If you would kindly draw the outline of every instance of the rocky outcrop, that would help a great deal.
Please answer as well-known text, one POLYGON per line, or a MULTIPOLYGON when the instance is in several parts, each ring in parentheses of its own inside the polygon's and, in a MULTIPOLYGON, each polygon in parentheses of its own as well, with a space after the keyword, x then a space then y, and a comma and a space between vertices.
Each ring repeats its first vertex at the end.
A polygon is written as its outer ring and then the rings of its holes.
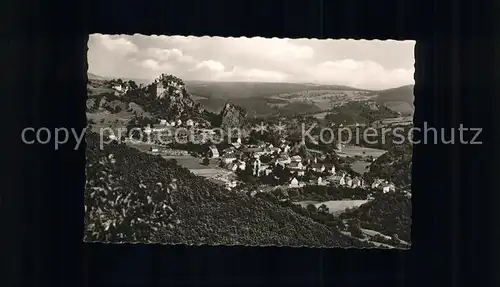
POLYGON ((162 74, 149 88, 149 93, 155 98, 156 98, 160 105, 160 114, 164 117, 171 119, 176 119, 186 117, 195 117, 203 112, 203 107, 192 99, 182 79, 175 77, 176 76, 162 74))
POLYGON ((246 117, 248 113, 244 109, 240 107, 228 102, 224 107, 220 114, 220 125, 222 129, 241 127, 245 125, 247 121, 246 117))

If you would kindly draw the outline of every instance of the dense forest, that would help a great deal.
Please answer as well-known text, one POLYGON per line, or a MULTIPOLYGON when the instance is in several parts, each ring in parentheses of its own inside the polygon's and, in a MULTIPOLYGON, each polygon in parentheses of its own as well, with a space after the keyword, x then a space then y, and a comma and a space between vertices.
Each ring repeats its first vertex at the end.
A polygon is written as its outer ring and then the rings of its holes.
POLYGON ((380 177, 388 180, 399 186, 405 187, 411 185, 411 171, 412 163, 413 147, 411 143, 404 143, 399 145, 394 145, 384 154, 375 160, 370 166, 370 171, 366 174, 367 178, 380 177))
POLYGON ((359 223, 361 227, 378 231, 389 236, 397 236, 401 239, 409 243, 411 240, 411 219, 412 209, 411 198, 402 193, 388 193, 377 197, 373 200, 367 203, 362 205, 358 208, 344 213, 340 216, 343 219, 356 219, 359 223))
POLYGON ((85 241, 134 242, 152 242, 194 244, 216 244, 265 245, 349 247, 371 247, 369 243, 363 242, 343 234, 337 229, 317 222, 310 218, 296 212, 291 208, 277 204, 265 199, 241 193, 230 192, 200 177, 195 176, 186 169, 177 165, 174 161, 168 161, 158 156, 149 155, 115 142, 99 150, 99 135, 90 132, 87 136, 87 154, 85 200, 85 241))
POLYGON ((368 102, 350 102, 340 106, 332 109, 330 113, 325 116, 325 121, 334 123, 338 124, 351 125, 356 123, 370 125, 375 121, 390 118, 398 117, 399 114, 382 105, 372 104, 368 102))

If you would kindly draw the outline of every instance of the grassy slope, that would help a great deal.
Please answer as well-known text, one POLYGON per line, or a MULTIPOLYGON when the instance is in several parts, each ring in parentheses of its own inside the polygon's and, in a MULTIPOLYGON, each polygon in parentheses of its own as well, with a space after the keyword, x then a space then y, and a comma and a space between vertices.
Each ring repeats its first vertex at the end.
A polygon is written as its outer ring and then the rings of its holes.
POLYGON ((90 133, 87 137, 87 180, 85 199, 87 211, 85 217, 86 227, 85 240, 90 241, 110 241, 179 243, 196 244, 225 244, 307 246, 361 246, 360 242, 324 225, 317 223, 306 217, 299 215, 288 208, 282 207, 259 198, 254 198, 244 194, 231 193, 204 179, 193 175, 187 170, 158 156, 148 155, 123 145, 107 145, 103 151, 98 149, 98 136, 90 133), (114 221, 116 226, 106 231, 106 224, 114 221), (112 163, 109 158, 110 153, 114 155, 116 162, 112 163), (145 222, 137 222, 139 217, 145 222))
POLYGON ((373 93, 377 95, 375 99, 379 104, 383 104, 396 111, 400 112, 404 114, 412 113, 414 109, 413 103, 414 99, 414 95, 413 91, 414 85, 407 85, 399 87, 385 90, 373 93))

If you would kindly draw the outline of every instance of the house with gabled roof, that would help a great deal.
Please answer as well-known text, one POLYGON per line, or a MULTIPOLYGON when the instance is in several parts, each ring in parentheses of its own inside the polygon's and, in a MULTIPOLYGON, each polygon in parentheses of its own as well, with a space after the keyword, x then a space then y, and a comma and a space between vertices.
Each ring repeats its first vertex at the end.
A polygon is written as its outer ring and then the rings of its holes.
POLYGON ((343 186, 345 185, 345 174, 340 174, 342 175, 338 175, 330 176, 327 180, 333 184, 343 186))
POLYGON ((355 177, 352 181, 352 188, 364 187, 363 186, 363 182, 361 178, 357 177, 355 177))
POLYGON ((310 169, 313 171, 322 173, 325 169, 325 165, 321 163, 313 163, 311 164, 310 165, 310 169))
POLYGON ((384 182, 385 181, 379 178, 378 178, 374 180, 371 185, 371 188, 377 188, 383 184, 384 182))
POLYGON ((214 145, 213 145, 209 147, 209 156, 212 158, 219 158, 219 152, 216 146, 214 145))
POLYGON ((395 187, 394 184, 386 182, 381 185, 381 190, 382 188, 383 193, 393 192, 395 191, 395 187))
POLYGON ((275 160, 275 164, 278 165, 278 164, 283 166, 284 167, 289 164, 291 163, 291 158, 286 155, 281 155, 275 160))
POLYGON ((305 170, 303 164, 300 162, 291 162, 291 163, 287 165, 291 173, 295 174, 298 176, 304 176, 305 172, 305 170))
POLYGON ((293 188, 295 187, 299 187, 299 180, 298 182, 297 178, 294 177, 290 182, 289 187, 293 188))
POLYGON ((324 164, 325 168, 325 171, 329 173, 330 174, 331 174, 335 175, 336 173, 336 169, 334 164, 324 164))
POLYGON ((344 178, 345 182, 345 185, 348 187, 352 187, 353 183, 353 179, 349 176, 348 176, 344 178))
POLYGON ((231 163, 237 159, 237 156, 233 153, 225 153, 220 157, 222 162, 225 164, 227 164, 231 163))

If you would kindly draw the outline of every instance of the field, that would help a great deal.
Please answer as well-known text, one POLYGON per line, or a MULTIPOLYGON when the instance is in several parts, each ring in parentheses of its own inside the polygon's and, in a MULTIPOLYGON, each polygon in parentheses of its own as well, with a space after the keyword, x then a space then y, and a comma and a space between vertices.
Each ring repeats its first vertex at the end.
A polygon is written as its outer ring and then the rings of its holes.
POLYGON ((352 101, 362 101, 370 99, 367 95, 368 92, 355 90, 307 90, 298 92, 273 95, 270 99, 281 100, 285 100, 291 103, 296 102, 308 102, 315 105, 322 110, 328 110, 333 108, 336 106, 352 101))
POLYGON ((387 125, 391 124, 395 124, 412 123, 413 122, 413 118, 410 116, 405 116, 407 117, 389 118, 385 119, 380 122, 383 124, 387 124, 387 125))
POLYGON ((323 204, 325 204, 328 208, 330 213, 338 215, 340 213, 344 211, 346 210, 344 209, 358 207, 363 204, 367 202, 367 200, 335 200, 333 201, 320 202, 316 201, 304 201, 298 202, 296 202, 304 207, 306 207, 310 204, 312 204, 317 208, 323 204))
POLYGON ((128 122, 132 117, 129 113, 123 112, 116 114, 112 114, 106 111, 105 112, 91 113, 87 113, 87 120, 92 122, 92 131, 98 133, 102 129, 106 128, 110 128, 114 131, 115 135, 118 135, 117 130, 126 126, 128 122))
POLYGON ((356 146, 345 146, 347 147, 342 147, 342 151, 341 152, 337 152, 338 156, 343 157, 348 157, 359 156, 364 157, 371 156, 375 158, 376 158, 387 152, 387 151, 383 150, 364 147, 356 146))
POLYGON ((313 114, 309 115, 319 120, 323 120, 330 112, 321 112, 319 113, 318 113, 313 114))
POLYGON ((359 174, 363 174, 367 172, 368 172, 368 167, 369 167, 371 163, 369 162, 358 160, 351 164, 351 166, 350 166, 353 171, 359 174))
POLYGON ((414 85, 408 85, 400 87, 376 92, 369 94, 373 96, 377 103, 384 105, 393 110, 401 113, 406 115, 413 114, 414 108, 413 104, 414 98, 414 92, 413 94, 414 85))

